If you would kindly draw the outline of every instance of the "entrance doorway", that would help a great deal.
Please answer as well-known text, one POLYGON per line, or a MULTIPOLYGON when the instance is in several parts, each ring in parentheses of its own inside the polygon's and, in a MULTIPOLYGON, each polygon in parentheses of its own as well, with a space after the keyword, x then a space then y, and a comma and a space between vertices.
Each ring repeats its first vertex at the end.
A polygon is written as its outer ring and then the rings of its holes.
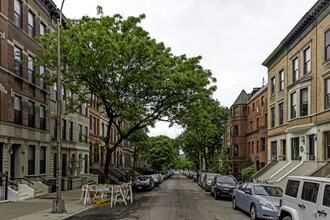
POLYGON ((315 159, 315 146, 314 135, 310 135, 308 139, 309 139, 309 157, 310 159, 314 156, 315 159))
POLYGON ((295 138, 292 138, 291 141, 291 146, 292 158, 290 159, 294 160, 298 160, 299 152, 299 137, 295 138))
POLYGON ((330 132, 326 132, 325 135, 325 160, 330 160, 330 132))

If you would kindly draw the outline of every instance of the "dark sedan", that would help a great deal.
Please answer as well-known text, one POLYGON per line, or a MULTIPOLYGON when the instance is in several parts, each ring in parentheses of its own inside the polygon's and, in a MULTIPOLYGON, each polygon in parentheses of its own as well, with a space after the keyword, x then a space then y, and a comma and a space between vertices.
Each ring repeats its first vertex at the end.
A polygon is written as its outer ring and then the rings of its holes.
POLYGON ((152 174, 151 176, 153 179, 155 187, 159 187, 159 186, 161 182, 160 176, 157 174, 152 174))
POLYGON ((238 187, 238 183, 236 179, 232 176, 226 176, 216 175, 212 181, 210 190, 212 197, 213 195, 215 199, 218 199, 224 196, 225 197, 232 197, 233 190, 238 187))
POLYGON ((151 190, 155 188, 154 180, 153 180, 152 176, 148 175, 141 175, 143 176, 139 176, 133 181, 132 186, 133 190, 136 191, 151 190))

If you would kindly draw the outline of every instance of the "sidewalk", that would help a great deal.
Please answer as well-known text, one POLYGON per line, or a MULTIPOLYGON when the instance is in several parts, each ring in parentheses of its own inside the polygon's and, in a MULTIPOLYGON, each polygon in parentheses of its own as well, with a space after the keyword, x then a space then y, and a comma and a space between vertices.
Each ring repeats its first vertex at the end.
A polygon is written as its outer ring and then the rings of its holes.
POLYGON ((93 206, 87 205, 85 206, 79 202, 81 192, 81 188, 73 190, 67 191, 62 191, 62 198, 64 199, 65 205, 66 213, 59 214, 55 214, 51 213, 52 210, 53 200, 55 197, 55 193, 52 193, 45 197, 26 200, 25 201, 15 202, 0 203, 0 219, 3 220, 17 219, 18 220, 40 220, 47 219, 51 220, 60 219, 64 219, 69 217, 76 213, 83 211, 92 207, 93 206))

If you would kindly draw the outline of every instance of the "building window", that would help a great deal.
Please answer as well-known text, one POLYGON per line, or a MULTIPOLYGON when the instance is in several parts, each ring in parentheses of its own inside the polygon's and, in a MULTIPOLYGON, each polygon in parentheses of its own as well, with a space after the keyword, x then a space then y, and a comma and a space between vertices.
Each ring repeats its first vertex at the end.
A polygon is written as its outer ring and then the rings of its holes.
POLYGON ((42 23, 40 23, 40 36, 43 36, 46 32, 46 26, 42 23))
POLYGON ((235 107, 234 110, 234 116, 239 116, 239 107, 235 107))
POLYGON ((35 126, 34 124, 35 120, 35 116, 34 103, 30 101, 28 103, 28 126, 34 128, 35 126))
POLYGON ((256 151, 258 154, 259 150, 259 141, 257 139, 257 147, 256 151))
POLYGON ((54 93, 54 100, 57 101, 57 83, 55 82, 53 87, 54 93))
POLYGON ((45 106, 40 106, 40 129, 45 130, 46 128, 46 119, 45 106))
POLYGON ((292 71, 293 69, 292 76, 292 83, 296 81, 298 79, 299 65, 298 61, 298 57, 296 58, 292 61, 292 69, 293 67, 292 71))
POLYGON ((34 70, 33 62, 33 58, 30 56, 28 56, 28 81, 33 82, 31 83, 35 83, 34 70))
POLYGON ((5 144, 1 143, 0 146, 0 172, 3 172, 3 153, 4 155, 3 150, 3 145, 5 144))
POLYGON ((271 97, 275 96, 275 76, 271 78, 271 97))
POLYGON ((88 127, 85 127, 85 143, 87 143, 88 139, 88 127))
POLYGON ((252 141, 251 148, 251 152, 254 153, 254 141, 252 141))
POLYGON ((83 136, 82 131, 82 125, 79 125, 79 142, 82 142, 82 134, 83 136))
POLYGON ((94 162, 99 162, 99 148, 98 144, 95 144, 94 147, 94 162))
POLYGON ((259 129, 259 118, 257 118, 257 129, 259 129))
POLYGON ((14 47, 14 70, 15 74, 20 75, 18 76, 22 76, 22 64, 20 63, 22 59, 22 50, 19 48, 15 46, 14 47))
POLYGON ((275 127, 275 107, 272 107, 271 110, 271 127, 275 127))
POLYGON ((93 133, 96 134, 96 119, 97 118, 93 117, 93 133))
POLYGON ((256 111, 255 110, 255 103, 253 103, 252 108, 252 112, 256 111))
POLYGON ((325 60, 328 60, 330 57, 330 30, 328 30, 325 34, 325 60))
POLYGON ((326 109, 330 108, 330 78, 329 78, 325 80, 325 85, 324 83, 325 90, 324 88, 325 94, 325 109, 326 109))
POLYGON ((234 136, 238 136, 238 126, 236 124, 234 127, 234 136))
POLYGON ((104 131, 105 127, 104 129, 104 123, 102 123, 102 135, 104 138, 105 134, 105 129, 104 131))
POLYGON ((265 138, 261 138, 261 150, 262 152, 265 151, 265 138))
POLYGON ((234 156, 238 156, 238 145, 234 145, 234 156))
POLYGON ((40 82, 40 88, 45 89, 45 86, 43 80, 44 71, 44 67, 42 66, 40 66, 40 80, 39 78, 40 82))
POLYGON ((250 142, 248 142, 248 153, 250 154, 251 153, 251 149, 250 142))
POLYGON ((307 49, 303 51, 304 63, 304 75, 310 72, 311 70, 311 54, 310 47, 307 48, 307 49))
POLYGON ((279 91, 282 91, 284 88, 284 70, 281 70, 279 73, 279 91))
POLYGON ((85 115, 88 116, 88 107, 86 102, 85 105, 85 115))
POLYGON ((22 9, 22 5, 20 1, 18 0, 14 0, 14 23, 21 28, 22 28, 22 15, 21 17, 22 9))
POLYGON ((62 119, 62 139, 65 140, 66 138, 66 120, 62 119))
POLYGON ((99 123, 99 119, 97 119, 97 135, 99 135, 99 126, 100 128, 99 123))
POLYGON ((90 124, 89 129, 90 127, 90 132, 92 132, 92 116, 89 117, 90 121, 90 124))
POLYGON ((277 141, 272 141, 271 144, 271 158, 273 159, 277 159, 277 141))
POLYGON ((72 141, 73 141, 73 122, 69 122, 69 140, 72 141))
POLYGON ((295 92, 290 95, 291 97, 291 119, 296 118, 296 92, 295 92))
POLYGON ((300 116, 304 116, 308 115, 308 88, 304 88, 306 89, 301 89, 300 92, 300 116))
POLYGON ((28 34, 32 39, 35 35, 35 23, 34 16, 29 10, 28 15, 28 34))
POLYGON ((264 96, 262 96, 261 99, 261 106, 264 106, 264 96))
POLYGON ((22 109, 21 105, 22 105, 21 101, 21 97, 15 96, 14 99, 14 123, 17 124, 21 125, 22 123, 22 109))
POLYGON ((253 131, 253 122, 251 120, 249 123, 249 131, 253 131))
POLYGON ((286 155, 286 140, 284 139, 285 140, 281 140, 282 146, 282 154, 286 155))
POLYGON ((31 146, 31 144, 28 149, 28 175, 34 175, 35 173, 35 146, 31 146))
POLYGON ((46 172, 46 147, 41 147, 40 150, 40 174, 45 174, 46 172))
POLYGON ((282 125, 284 121, 283 117, 284 119, 284 113, 283 102, 279 104, 279 125, 282 125))

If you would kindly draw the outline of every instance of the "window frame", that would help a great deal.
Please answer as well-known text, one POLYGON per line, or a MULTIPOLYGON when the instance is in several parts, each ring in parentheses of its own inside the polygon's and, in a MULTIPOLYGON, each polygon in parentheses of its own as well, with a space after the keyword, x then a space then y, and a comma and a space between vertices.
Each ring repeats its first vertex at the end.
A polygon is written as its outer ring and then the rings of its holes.
POLYGON ((18 47, 15 44, 14 49, 14 73, 19 76, 22 76, 23 74, 22 64, 20 63, 22 60, 22 49, 18 47))
POLYGON ((28 127, 34 128, 35 126, 35 106, 34 102, 30 101, 28 101, 28 127))
POLYGON ((294 119, 297 118, 297 93, 296 91, 290 94, 290 119, 294 119))
POLYGON ((307 48, 303 50, 303 61, 304 67, 303 74, 305 75, 311 72, 311 48, 309 45, 307 48), (307 51, 309 51, 309 57, 307 61, 307 58, 307 51))
POLYGON ((272 107, 271 108, 271 128, 275 127, 275 106, 274 106, 272 107))
POLYGON ((15 94, 14 99, 14 123, 20 125, 22 125, 22 98, 20 96, 16 96, 15 94), (17 101, 17 105, 15 104, 17 101), (16 105, 17 107, 17 108, 15 107, 16 105))
POLYGON ((298 80, 299 76, 299 57, 295 57, 292 61, 292 83, 296 82, 298 80))
POLYGON ((29 145, 28 150, 28 175, 35 175, 35 151, 36 153, 35 149, 35 146, 33 145, 29 145))
POLYGON ((29 55, 28 56, 28 81, 34 83, 35 83, 35 79, 34 75, 35 71, 33 60, 33 57, 29 55))
POLYGON ((275 80, 276 80, 274 75, 271 79, 271 97, 274 97, 275 95, 275 87, 276 83, 275 80))
POLYGON ((284 89, 284 69, 280 70, 278 74, 279 74, 279 91, 283 91, 284 89))
POLYGON ((324 80, 324 109, 326 110, 330 108, 330 77, 329 77, 325 79, 324 80))
POLYGON ((22 2, 18 0, 14 0, 14 22, 18 27, 22 28, 22 2), (19 11, 17 11, 18 8, 16 7, 19 7, 19 11))
POLYGON ((278 104, 279 112, 279 125, 282 125, 284 122, 284 103, 282 102, 278 104))
POLYGON ((30 11, 28 11, 28 34, 32 39, 35 35, 35 15, 30 11))
POLYGON ((40 149, 40 174, 46 174, 46 161, 47 157, 46 156, 47 152, 47 148, 43 146, 41 146, 40 149), (44 160, 41 159, 44 158, 44 160))
POLYGON ((330 59, 330 30, 329 28, 328 30, 324 32, 324 61, 326 61, 330 59), (329 38, 329 39, 327 39, 327 34, 329 38), (327 40, 328 40, 328 44, 327 45, 327 40))
POLYGON ((308 88, 304 88, 300 90, 300 115, 301 117, 306 116, 308 116, 309 108, 308 110, 309 106, 308 90, 308 88), (306 100, 303 100, 303 92, 304 92, 308 93, 306 94, 307 98, 306 100))
POLYGON ((42 130, 46 130, 46 107, 42 105, 40 105, 40 111, 39 115, 40 121, 40 129, 42 130))

